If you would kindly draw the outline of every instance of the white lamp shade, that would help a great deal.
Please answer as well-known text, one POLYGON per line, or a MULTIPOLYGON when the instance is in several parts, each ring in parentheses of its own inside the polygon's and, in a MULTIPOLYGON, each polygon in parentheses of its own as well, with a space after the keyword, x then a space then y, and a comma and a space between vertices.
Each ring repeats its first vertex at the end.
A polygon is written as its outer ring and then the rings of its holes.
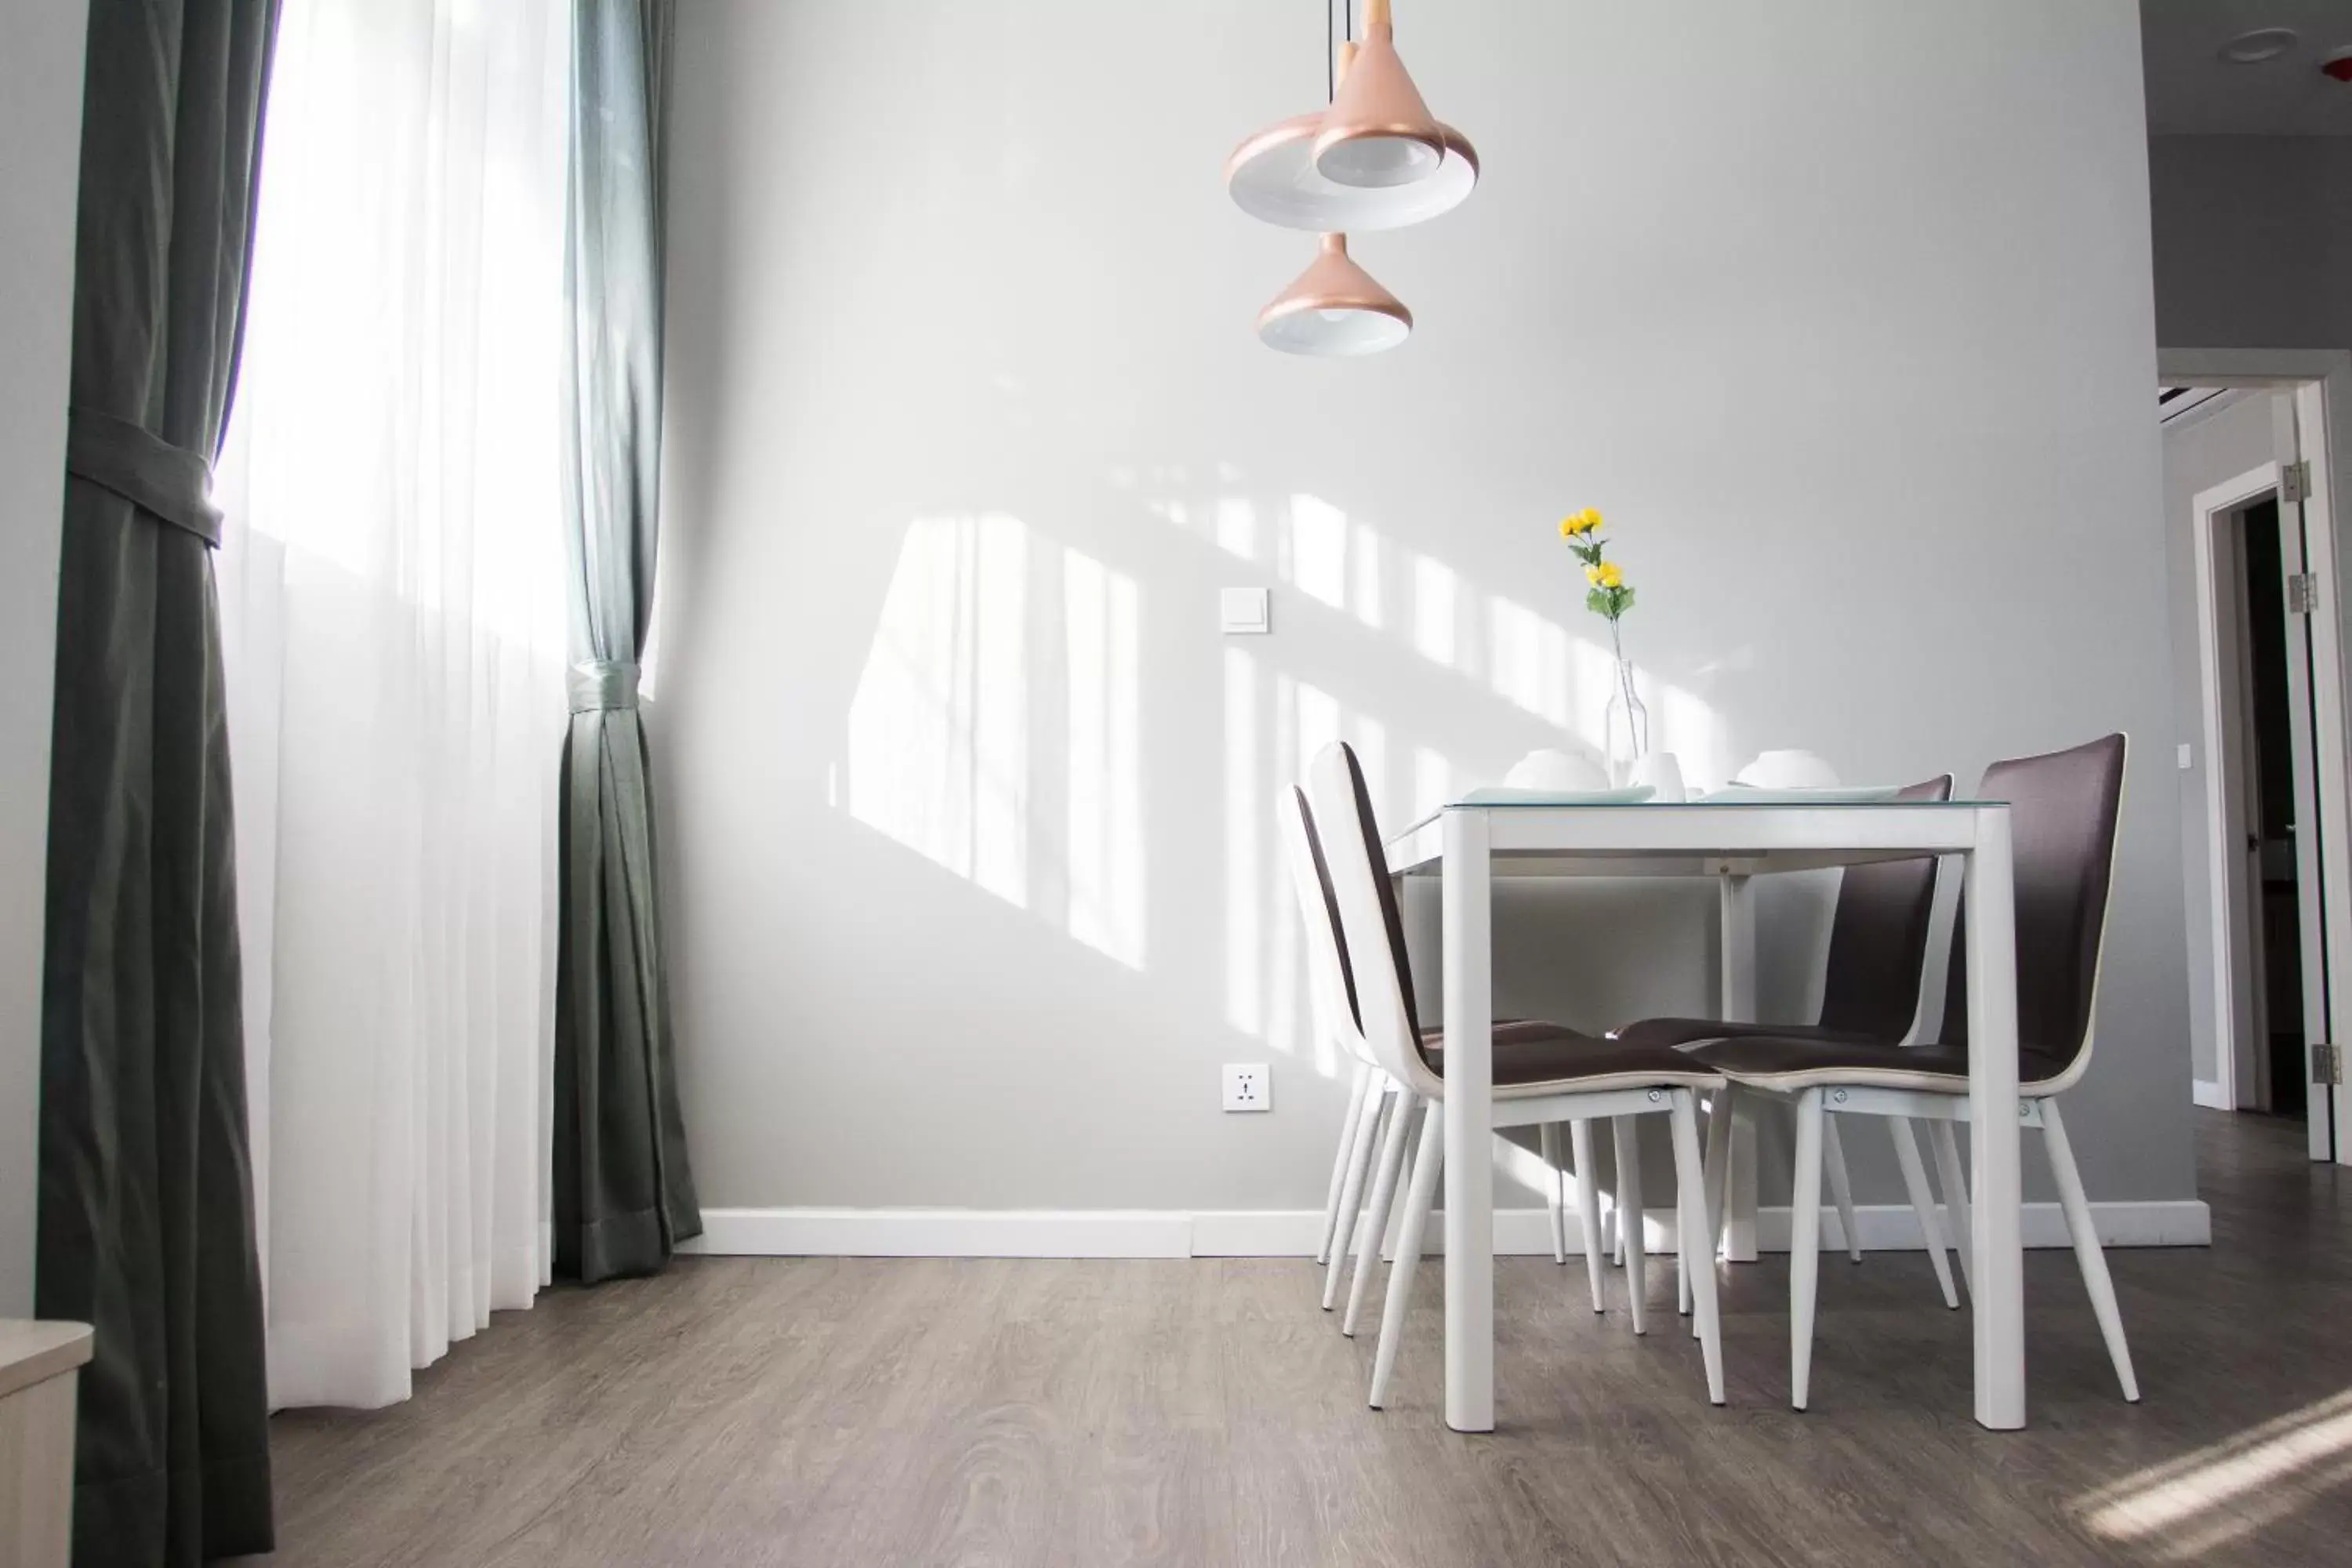
POLYGON ((1284 120, 1244 141, 1228 159, 1225 171, 1229 192, 1245 213, 1269 224, 1321 233, 1377 231, 1404 226, 1440 216, 1462 203, 1475 186, 1480 170, 1475 149, 1460 132, 1441 124, 1444 153, 1433 173, 1411 184, 1384 185, 1345 184, 1327 177, 1317 165, 1313 151, 1326 115, 1317 112, 1284 120))

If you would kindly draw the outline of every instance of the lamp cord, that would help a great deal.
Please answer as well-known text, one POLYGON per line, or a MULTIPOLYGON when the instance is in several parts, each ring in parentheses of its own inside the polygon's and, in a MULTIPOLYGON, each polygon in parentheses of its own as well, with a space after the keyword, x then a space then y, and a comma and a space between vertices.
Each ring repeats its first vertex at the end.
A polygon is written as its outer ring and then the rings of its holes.
POLYGON ((1337 46, 1341 41, 1352 42, 1353 0, 1325 0, 1327 28, 1327 47, 1325 53, 1327 70, 1327 103, 1336 98, 1337 46), (1335 13, 1345 20, 1335 21, 1335 13))

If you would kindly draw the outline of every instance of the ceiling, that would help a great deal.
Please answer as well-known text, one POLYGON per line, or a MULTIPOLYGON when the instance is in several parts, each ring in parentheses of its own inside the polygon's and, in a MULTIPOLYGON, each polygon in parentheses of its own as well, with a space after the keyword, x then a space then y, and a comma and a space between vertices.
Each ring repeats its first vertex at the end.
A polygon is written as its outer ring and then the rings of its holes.
POLYGON ((2352 47, 2352 0, 2141 0, 2144 65, 2150 132, 2156 134, 2352 135, 2352 85, 2337 83, 2321 74, 2319 64, 2341 47, 2352 47), (2298 33, 2298 43, 2283 57, 2261 64, 2239 65, 2217 58, 2221 46, 2244 33, 2276 26, 2298 33))

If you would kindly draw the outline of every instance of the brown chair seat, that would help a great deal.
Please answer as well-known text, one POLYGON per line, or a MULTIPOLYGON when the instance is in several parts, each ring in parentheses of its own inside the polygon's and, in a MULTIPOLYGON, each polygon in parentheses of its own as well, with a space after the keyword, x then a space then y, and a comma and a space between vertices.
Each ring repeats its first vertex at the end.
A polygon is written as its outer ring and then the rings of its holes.
MULTIPOLYGON (((1717 1075, 1687 1054, 1669 1047, 1613 1040, 1538 1020, 1496 1025, 1493 1078, 1496 1087, 1528 1089, 1545 1083, 1590 1087, 1590 1080, 1623 1077, 1649 1083, 1708 1086, 1717 1082, 1717 1075)), ((1444 1076, 1443 1037, 1423 1037, 1423 1055, 1433 1072, 1444 1076)))
POLYGON ((1879 1043, 1879 1037, 1862 1031, 1835 1029, 1818 1026, 1769 1026, 1703 1018, 1663 1017, 1639 1020, 1618 1030, 1613 1037, 1624 1043, 1672 1047, 1723 1040, 1769 1029, 1774 1037, 1859 1044, 1879 1043))
MULTIPOLYGON (((1883 1040, 1820 1038, 1793 1033, 1745 1035, 1712 1040, 1693 1048, 1687 1055, 1734 1079, 1769 1088, 1801 1089, 1824 1084, 1889 1087, 1964 1095, 1968 1092, 1969 1062, 1965 1045, 1936 1043, 1906 1047, 1883 1040)), ((2068 1067, 2069 1059, 2027 1047, 2019 1052, 2021 1086, 2027 1089, 2056 1079, 2068 1067)))

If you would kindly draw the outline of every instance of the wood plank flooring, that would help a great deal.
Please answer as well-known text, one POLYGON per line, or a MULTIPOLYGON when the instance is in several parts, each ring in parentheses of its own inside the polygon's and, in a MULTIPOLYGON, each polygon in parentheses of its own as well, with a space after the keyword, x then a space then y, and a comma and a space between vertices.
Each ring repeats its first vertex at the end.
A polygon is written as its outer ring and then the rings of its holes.
POLYGON ((1727 1409, 1706 1405, 1696 1348, 1674 1313, 1672 1268, 1651 1270, 1650 1334, 1632 1336, 1618 1272, 1609 1313, 1591 1312, 1580 1264, 1511 1258, 1498 1265, 1498 1433, 1465 1438, 1442 1428, 1439 1268, 1423 1269, 1391 1409, 1364 1407, 1372 1334, 1348 1342, 1316 1304, 1318 1272, 1305 1261, 688 1260, 656 1279, 548 1293, 420 1374, 413 1401, 378 1413, 288 1412, 274 1422, 281 1548, 268 1564, 1246 1564, 2352 1563, 2352 1181, 2303 1159, 2297 1127, 2200 1110, 2201 1185, 2215 1215, 2213 1248, 2111 1254, 2146 1402, 2122 1405, 2068 1253, 2028 1254, 2030 1429, 1992 1435, 1969 1420, 1968 1315, 1942 1310, 1923 1254, 1824 1258, 1811 1411, 1788 1410, 1783 1261, 1727 1270, 1727 1409))

